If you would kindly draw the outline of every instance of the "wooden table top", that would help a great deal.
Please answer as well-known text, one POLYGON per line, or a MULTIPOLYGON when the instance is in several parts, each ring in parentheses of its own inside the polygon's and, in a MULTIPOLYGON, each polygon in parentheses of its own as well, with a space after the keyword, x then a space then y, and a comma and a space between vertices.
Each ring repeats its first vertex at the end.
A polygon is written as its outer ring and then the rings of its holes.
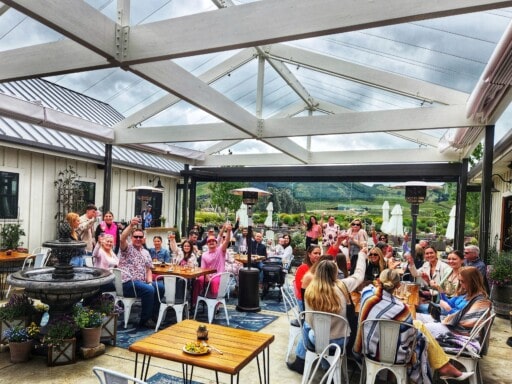
POLYGON ((26 253, 14 251, 10 254, 12 255, 7 255, 5 251, 1 251, 3 252, 0 252, 0 262, 18 261, 22 261, 28 256, 35 256, 29 253, 26 253))
POLYGON ((157 275, 174 275, 183 277, 188 279, 195 278, 200 276, 209 274, 216 273, 216 269, 195 267, 194 269, 187 267, 176 266, 166 265, 162 267, 161 265, 156 265, 152 270, 153 273, 157 275))
POLYGON ((182 349, 187 342, 196 341, 196 332, 199 325, 206 325, 194 320, 184 320, 134 343, 129 347, 130 351, 181 363, 235 375, 254 358, 274 341, 274 335, 211 324, 206 324, 209 334, 208 344, 222 351, 223 355, 213 350, 205 355, 192 355, 185 353, 182 349))
MULTIPOLYGON (((248 257, 247 255, 235 254, 234 258, 235 260, 244 264, 246 264, 248 261, 248 257)), ((266 259, 266 257, 265 256, 255 255, 251 255, 251 259, 252 263, 261 261, 266 259)))

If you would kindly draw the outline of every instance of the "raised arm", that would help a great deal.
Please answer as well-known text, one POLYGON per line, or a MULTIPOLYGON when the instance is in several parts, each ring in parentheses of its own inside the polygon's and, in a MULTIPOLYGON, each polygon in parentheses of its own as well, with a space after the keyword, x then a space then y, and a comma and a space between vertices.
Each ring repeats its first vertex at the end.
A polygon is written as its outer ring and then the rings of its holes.
POLYGON ((230 243, 231 232, 232 230, 232 226, 231 224, 227 224, 224 226, 225 232, 225 239, 222 240, 222 242, 221 246, 223 251, 225 252, 227 249, 230 243))
POLYGON ((140 223, 140 219, 136 217, 135 217, 130 220, 130 222, 123 231, 120 237, 120 247, 121 251, 125 251, 127 249, 128 245, 128 238, 132 232, 140 223))

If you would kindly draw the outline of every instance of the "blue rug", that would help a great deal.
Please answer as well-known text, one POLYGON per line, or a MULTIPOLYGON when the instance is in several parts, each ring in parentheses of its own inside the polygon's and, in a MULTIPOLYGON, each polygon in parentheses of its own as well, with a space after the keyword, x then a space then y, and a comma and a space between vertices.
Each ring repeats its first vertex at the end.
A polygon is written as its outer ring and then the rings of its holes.
MULTIPOLYGON (((228 311, 230 323, 229 327, 256 331, 260 330, 278 318, 278 316, 259 313, 245 312, 240 312, 228 307, 228 311)), ((124 329, 124 324, 119 321, 117 333, 117 346, 124 348, 128 348, 131 344, 140 339, 154 333, 154 329, 138 329, 132 328, 124 329)), ((221 309, 212 322, 216 324, 227 326, 227 324, 223 309, 221 309)), ((200 308, 196 320, 203 322, 207 322, 207 311, 206 308, 203 312, 200 308)), ((167 321, 162 324, 161 329, 176 322, 174 316, 168 316, 167 321)), ((168 313, 173 313, 173 311, 169 309, 168 313)))
MULTIPOLYGON (((180 384, 184 383, 183 379, 182 378, 162 373, 159 372, 148 379, 147 382, 149 384, 180 384)), ((200 382, 194 381, 192 381, 191 384, 200 384, 200 382)))
MULTIPOLYGON (((263 300, 261 298, 259 304, 262 310, 275 312, 286 313, 284 302, 280 296, 281 293, 279 289, 271 288, 263 300)), ((230 298, 228 301, 228 305, 236 306, 238 303, 238 298, 230 298)))

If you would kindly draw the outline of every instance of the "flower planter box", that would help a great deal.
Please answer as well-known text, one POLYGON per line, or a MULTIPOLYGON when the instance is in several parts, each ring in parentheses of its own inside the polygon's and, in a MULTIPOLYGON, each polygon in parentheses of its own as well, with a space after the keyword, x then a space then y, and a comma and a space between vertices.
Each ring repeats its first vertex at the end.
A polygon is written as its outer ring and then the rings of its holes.
POLYGON ((102 326, 101 339, 103 341, 110 341, 114 347, 116 344, 117 333, 118 317, 118 313, 113 313, 104 317, 102 326))
POLYGON ((6 320, 0 321, 0 344, 8 344, 7 338, 4 335, 4 331, 15 326, 27 326, 31 323, 30 322, 28 318, 22 318, 24 319, 20 319, 6 320))
POLYGON ((61 344, 49 345, 48 348, 48 366, 54 366, 72 364, 76 363, 76 337, 71 339, 65 339, 61 344))

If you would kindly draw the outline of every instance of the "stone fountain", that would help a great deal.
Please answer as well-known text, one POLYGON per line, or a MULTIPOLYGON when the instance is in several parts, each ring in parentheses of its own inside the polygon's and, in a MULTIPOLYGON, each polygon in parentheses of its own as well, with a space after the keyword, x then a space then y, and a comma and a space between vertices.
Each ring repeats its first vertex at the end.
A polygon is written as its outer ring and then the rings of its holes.
POLYGON ((54 267, 47 267, 16 272, 8 276, 7 281, 11 285, 24 288, 28 296, 49 305, 51 314, 58 313, 71 313, 73 306, 82 299, 90 297, 98 293, 101 285, 113 282, 114 276, 110 271, 98 268, 82 267, 74 267, 69 264, 72 257, 81 254, 86 246, 85 242, 73 240, 70 235, 71 231, 69 224, 63 223, 59 230, 59 239, 45 242, 43 246, 51 249, 50 259, 59 260, 54 267))

